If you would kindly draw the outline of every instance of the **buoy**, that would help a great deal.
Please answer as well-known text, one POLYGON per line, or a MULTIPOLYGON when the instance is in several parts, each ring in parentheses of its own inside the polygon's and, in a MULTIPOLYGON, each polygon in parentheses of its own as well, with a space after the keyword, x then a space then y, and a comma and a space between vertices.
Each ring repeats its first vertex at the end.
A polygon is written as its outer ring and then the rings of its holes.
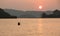
POLYGON ((18 22, 18 25, 20 25, 20 22, 18 22))

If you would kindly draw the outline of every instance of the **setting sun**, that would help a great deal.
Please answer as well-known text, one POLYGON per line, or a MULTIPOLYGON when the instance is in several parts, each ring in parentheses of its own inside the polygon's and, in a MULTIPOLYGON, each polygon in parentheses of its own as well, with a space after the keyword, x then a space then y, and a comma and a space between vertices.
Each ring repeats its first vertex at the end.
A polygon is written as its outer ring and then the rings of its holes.
POLYGON ((42 9, 42 6, 40 4, 39 9, 42 9))

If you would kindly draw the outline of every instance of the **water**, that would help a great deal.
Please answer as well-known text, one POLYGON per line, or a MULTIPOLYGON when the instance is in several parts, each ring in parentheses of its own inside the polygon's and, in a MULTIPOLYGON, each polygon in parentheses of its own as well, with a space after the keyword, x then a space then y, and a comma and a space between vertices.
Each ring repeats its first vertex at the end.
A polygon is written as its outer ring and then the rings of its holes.
POLYGON ((52 18, 54 19, 50 18, 52 19, 43 19, 42 21, 43 27, 43 31, 44 35, 42 36, 60 36, 60 19, 58 18, 52 18))
POLYGON ((26 19, 22 18, 19 18, 15 19, 0 19, 0 36, 60 36, 59 32, 60 34, 60 19, 55 18, 57 19, 46 19, 48 18, 44 19, 41 18, 37 19, 30 19, 24 18, 26 19), (22 23, 21 24, 21 25, 18 26, 18 22, 22 23))

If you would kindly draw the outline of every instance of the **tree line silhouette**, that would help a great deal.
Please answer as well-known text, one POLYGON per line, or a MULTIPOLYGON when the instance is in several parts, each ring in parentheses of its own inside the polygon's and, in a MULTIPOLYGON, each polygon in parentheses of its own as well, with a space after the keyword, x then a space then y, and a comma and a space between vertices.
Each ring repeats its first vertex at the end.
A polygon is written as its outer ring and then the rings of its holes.
POLYGON ((48 15, 44 13, 42 14, 42 18, 60 18, 60 10, 56 10, 52 12, 54 13, 49 15, 48 15))
MULTIPOLYGON (((42 17, 37 17, 40 18, 60 18, 60 10, 51 11, 54 13, 49 15, 48 15, 45 13, 42 14, 42 17)), ((1 7, 0 9, 0 18, 17 18, 17 16, 11 16, 9 13, 5 12, 1 7)), ((24 14, 20 15, 20 18, 36 18, 34 15, 30 14, 24 14)))
POLYGON ((4 10, 0 8, 0 18, 18 18, 16 16, 12 16, 4 11, 4 10))

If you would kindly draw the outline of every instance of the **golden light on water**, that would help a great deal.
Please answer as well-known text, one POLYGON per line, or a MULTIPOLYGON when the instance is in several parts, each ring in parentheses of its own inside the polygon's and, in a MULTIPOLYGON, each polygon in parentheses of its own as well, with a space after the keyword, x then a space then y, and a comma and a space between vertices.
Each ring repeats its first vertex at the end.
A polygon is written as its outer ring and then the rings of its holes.
POLYGON ((60 18, 46 18, 34 19, 28 19, 24 18, 26 19, 20 18, 16 19, 0 19, 0 35, 3 36, 60 36, 59 32, 60 34, 60 18), (21 24, 19 27, 17 23, 20 22, 21 24))

